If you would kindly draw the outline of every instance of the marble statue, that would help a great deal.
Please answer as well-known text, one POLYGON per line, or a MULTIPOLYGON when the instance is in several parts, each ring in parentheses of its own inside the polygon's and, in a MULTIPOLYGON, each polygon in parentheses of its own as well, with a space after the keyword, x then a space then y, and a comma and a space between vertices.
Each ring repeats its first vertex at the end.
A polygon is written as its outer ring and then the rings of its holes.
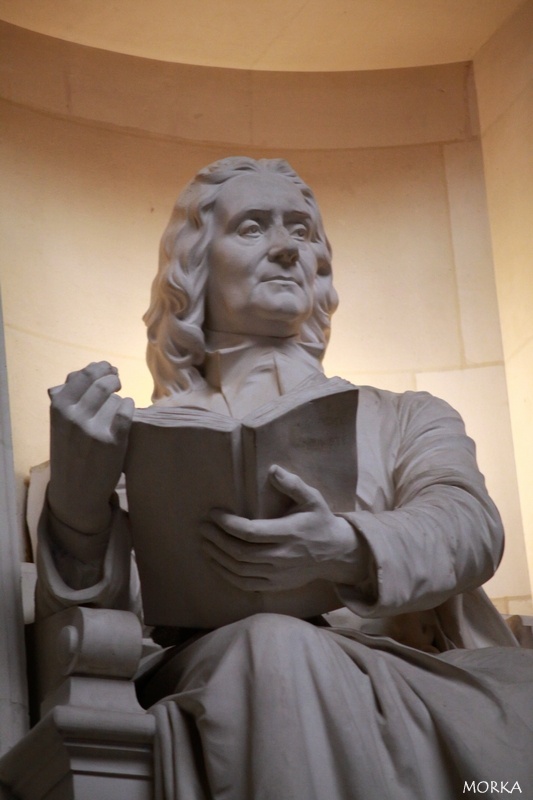
MULTIPOLYGON (((357 419, 358 476, 351 508, 333 513, 317 487, 273 463, 270 474, 271 485, 293 502, 289 511, 276 519, 251 519, 214 507, 204 529, 204 552, 213 569, 230 585, 249 591, 273 592, 305 585, 318 578, 331 581, 345 610, 307 620, 276 613, 259 613, 214 629, 162 630, 160 640, 171 645, 153 658, 139 682, 139 700, 157 720, 156 789, 157 800, 416 800, 452 800, 482 781, 521 787, 522 796, 533 796, 532 652, 520 649, 479 586, 493 574, 502 555, 503 535, 499 514, 489 497, 460 417, 447 403, 421 392, 396 393, 360 386, 357 419)), ((159 269, 148 314, 148 363, 154 378, 154 405, 161 408, 188 407, 241 419, 259 406, 316 382, 326 382, 321 363, 337 298, 332 282, 331 251, 313 193, 283 160, 228 158, 202 169, 179 198, 162 240, 159 269)), ((139 589, 130 565, 129 520, 112 495, 126 458, 134 402, 121 398, 118 370, 103 361, 69 375, 64 385, 51 390, 51 471, 46 528, 42 532, 37 601, 41 617, 75 604, 122 609, 139 608, 139 589)))

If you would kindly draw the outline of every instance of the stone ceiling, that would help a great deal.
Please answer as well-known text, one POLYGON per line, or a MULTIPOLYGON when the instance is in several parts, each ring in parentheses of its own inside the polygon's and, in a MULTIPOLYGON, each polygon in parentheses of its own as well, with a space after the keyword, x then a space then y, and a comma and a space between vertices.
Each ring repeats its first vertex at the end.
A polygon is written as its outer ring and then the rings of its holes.
POLYGON ((523 1, 519 0, 37 0, 0 0, 0 19, 30 30, 69 41, 117 52, 171 62, 259 70, 288 71, 336 71, 398 68, 469 60, 523 1))

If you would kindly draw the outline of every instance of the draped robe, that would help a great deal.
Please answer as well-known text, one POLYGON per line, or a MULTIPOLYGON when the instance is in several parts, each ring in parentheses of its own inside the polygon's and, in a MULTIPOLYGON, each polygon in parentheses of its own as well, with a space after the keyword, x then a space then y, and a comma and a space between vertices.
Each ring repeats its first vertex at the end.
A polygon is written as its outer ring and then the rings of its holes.
MULTIPOLYGON (((480 587, 495 571, 504 546, 501 523, 476 464, 474 443, 466 436, 461 418, 447 403, 421 392, 398 394, 361 386, 357 422, 358 484, 354 487, 355 509, 342 514, 368 546, 368 578, 364 585, 336 588, 345 610, 327 615, 327 626, 273 614, 262 614, 191 638, 157 658, 143 680, 139 698, 157 719, 156 800, 388 800, 446 800, 470 794, 463 787, 482 781, 521 785, 521 797, 533 797, 533 730, 532 651, 521 650, 480 587)), ((111 530, 89 540, 55 520, 43 520, 39 560, 38 611, 42 616, 74 603, 130 609, 139 593, 130 573, 128 518, 116 507, 111 530)), ((290 339, 285 343, 228 336, 212 337, 205 368, 206 386, 165 403, 191 405, 242 417, 257 405, 314 380, 325 380, 312 349, 290 339)))

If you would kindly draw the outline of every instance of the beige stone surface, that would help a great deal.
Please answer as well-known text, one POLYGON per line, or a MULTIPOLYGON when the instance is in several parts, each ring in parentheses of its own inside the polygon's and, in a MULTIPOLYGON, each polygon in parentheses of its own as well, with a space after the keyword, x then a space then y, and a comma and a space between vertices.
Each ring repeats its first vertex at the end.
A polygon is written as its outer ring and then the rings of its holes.
POLYGON ((492 597, 491 600, 493 604, 496 608, 501 614, 508 614, 508 605, 509 605, 507 597, 503 597, 499 598, 492 597))
POLYGON ((519 7, 481 48, 475 53, 474 62, 475 77, 477 89, 480 121, 483 133, 501 115, 506 112, 511 104, 530 85, 533 78, 533 0, 525 0, 519 7))
POLYGON ((494 253, 495 269, 504 346, 507 358, 533 337, 533 271, 531 267, 533 247, 531 234, 533 215, 533 77, 528 86, 510 106, 486 132, 483 138, 483 150, 494 253))
MULTIPOLYGON (((11 102, 2 105, 3 153, 4 246, 0 272, 5 294, 20 517, 22 476, 48 454, 46 387, 89 359, 113 356, 120 369, 126 393, 132 393, 141 405, 149 402, 150 383, 143 362, 144 330, 139 318, 146 306, 159 234, 178 187, 206 162, 234 152, 286 156, 317 191, 335 249, 336 280, 342 299, 326 364, 328 373, 398 391, 422 387, 445 397, 462 412, 477 442, 481 465, 507 526, 508 544, 502 567, 487 587, 508 613, 532 613, 525 552, 533 575, 532 425, 533 411, 533 276, 531 265, 533 98, 532 64, 533 2, 509 1, 480 0, 484 23, 521 8, 475 56, 475 74, 483 132, 483 151, 506 365, 502 367, 479 158, 471 76, 462 64, 420 70, 306 76, 211 70, 100 52, 1 26, 0 94, 11 102), (505 376, 514 435, 511 442, 505 376)), ((306 3, 312 46, 286 47, 298 38, 301 15, 288 22, 286 2, 278 7, 284 35, 272 38, 257 58, 257 41, 242 36, 241 21, 225 16, 241 46, 210 53, 224 63, 236 53, 262 67, 282 62, 288 69, 319 68, 318 35, 326 42, 328 29, 317 23, 317 4, 306 3)), ((395 20, 395 48, 391 48, 375 2, 370 0, 382 46, 380 66, 397 66, 400 53, 415 58, 395 20)), ((470 58, 490 29, 471 22, 461 27, 455 14, 452 29, 439 26, 440 39, 457 44, 474 31, 478 45, 460 59, 470 58)), ((354 47, 350 28, 345 24, 331 41, 339 57, 367 57, 370 53, 354 47)), ((0 13, 30 8, 35 25, 50 5, 0 2, 0 13)), ((420 54, 437 54, 433 42, 416 28, 420 54)), ((118 33, 100 19, 94 29, 103 35, 118 33)), ((148 42, 147 28, 135 26, 140 47, 148 42)), ((217 29, 212 16, 204 37, 217 29)), ((461 0, 461 13, 474 7, 461 0)), ((118 9, 106 4, 105 15, 118 9)), ((176 42, 170 26, 167 40, 176 42)))
MULTIPOLYGON (((226 149, 181 145, 78 124, 7 105, 3 106, 4 131, 3 175, 7 198, 3 220, 4 259, 0 269, 4 288, 13 377, 17 385, 16 437, 27 441, 32 454, 22 471, 46 459, 45 389, 88 359, 107 357, 119 364, 125 389, 144 405, 149 392, 142 362, 146 338, 140 317, 146 309, 160 231, 171 207, 176 189, 207 160, 227 154, 226 149), (23 367, 31 353, 40 354, 29 376, 23 367), (31 419, 41 432, 27 436, 27 420, 31 419), (31 396, 38 397, 39 415, 29 409, 31 396)), ((327 365, 332 374, 396 372, 459 366, 461 351, 443 165, 438 147, 365 150, 324 154, 318 161, 314 153, 293 152, 286 155, 316 189, 334 248, 336 281, 343 301, 336 316, 327 365)))
POLYGON ((533 213, 533 2, 528 0, 498 33, 490 39, 474 59, 475 76, 483 131, 482 143, 499 308, 500 314, 521 505, 530 572, 533 576, 533 497, 531 491, 531 476, 533 472, 533 446, 531 421, 533 417, 533 286, 533 241, 531 236, 533 213))
POLYGON ((289 148, 323 148, 376 147, 464 139, 469 135, 471 127, 468 110, 463 101, 468 65, 460 64, 414 69, 352 73, 293 74, 257 72, 253 74, 253 114, 252 141, 254 145, 271 146, 278 142, 289 148))
POLYGON ((0 94, 2 98, 48 110, 52 113, 69 114, 69 107, 67 85, 68 73, 63 69, 65 47, 55 39, 29 32, 17 27, 0 22, 0 31, 1 56, 0 63, 0 94))
POLYGON ((231 141, 237 145, 250 142, 250 75, 245 71, 226 69, 218 70, 137 58, 77 45, 31 32, 0 22, 1 57, 0 62, 0 95, 12 101, 47 111, 167 136, 209 141, 231 141), (219 103, 221 95, 226 99, 219 103))
POLYGON ((1 273, 6 300, 6 322, 23 331, 35 332, 60 341, 65 338, 74 345, 108 349, 111 354, 143 355, 146 331, 140 319, 148 304, 150 282, 155 269, 161 227, 173 203, 176 182, 180 182, 181 172, 196 168, 193 148, 173 154, 171 143, 154 141, 147 146, 134 136, 74 124, 6 105, 3 110, 4 130, 2 164, 6 197, 2 224, 3 258, 1 273), (168 157, 175 168, 168 170, 168 157))
POLYGON ((494 295, 487 277, 488 261, 476 144, 461 140, 475 131, 471 95, 463 96, 471 81, 462 65, 419 70, 330 76, 256 75, 250 95, 241 82, 233 95, 220 69, 215 82, 205 69, 149 62, 88 50, 28 33, 10 31, 9 46, 4 48, 3 91, 14 103, 2 103, 4 207, 2 234, 5 249, 0 269, 5 299, 11 367, 18 394, 14 420, 20 510, 23 474, 47 457, 47 387, 92 358, 110 358, 119 365, 125 390, 142 406, 149 402, 150 386, 143 362, 145 335, 140 316, 146 310, 159 237, 178 188, 204 164, 237 151, 256 156, 284 156, 315 189, 334 248, 334 270, 341 299, 326 363, 327 373, 400 391, 415 388, 414 372, 457 370, 468 364, 497 361, 498 330, 494 320, 494 295), (264 147, 237 143, 260 134, 260 119, 270 128, 264 147), (211 137, 236 139, 231 145, 209 143, 211 137), (38 113, 21 107, 25 104, 42 108, 38 113), (313 84, 316 88, 316 103, 311 102, 313 84), (251 100, 239 103, 239 92, 251 100), (476 206, 466 210, 466 197, 476 206), (296 149, 279 146, 291 141, 296 149))
POLYGON ((484 184, 481 148, 477 139, 468 142, 444 145, 444 155, 449 201, 452 242, 459 303, 462 340, 466 364, 470 365, 488 362, 501 362, 503 356, 491 245, 491 239, 484 184))
MULTIPOLYGON (((88 346, 76 346, 60 340, 53 340, 34 334, 18 331, 8 326, 6 330, 6 346, 9 352, 8 365, 10 376, 10 392, 16 412, 13 416, 14 461, 18 484, 21 488, 31 466, 39 463, 48 458, 49 446, 48 417, 49 413, 48 387, 62 383, 67 373, 92 361, 111 360, 118 367, 123 385, 123 395, 134 396, 139 405, 149 405, 152 388, 152 383, 144 361, 144 350, 140 351, 137 359, 112 352, 112 348, 95 349, 88 346)), ((19 504, 19 515, 23 514, 19 504)))
POLYGON ((458 306, 449 225, 449 214, 443 160, 440 147, 421 147, 353 151, 318 160, 309 155, 299 157, 296 166, 316 189, 334 250, 335 279, 341 302, 334 319, 328 364, 330 369, 339 374, 355 370, 366 373, 454 368, 460 367, 462 356, 458 306))
POLYGON ((509 614, 528 615, 533 615, 533 603, 531 596, 527 597, 516 597, 509 598, 508 602, 509 614))
POLYGON ((200 142, 231 143, 231 152, 249 145, 272 148, 325 148, 370 147, 465 139, 472 134, 475 124, 470 106, 464 100, 469 68, 463 63, 399 70, 320 73, 278 73, 198 67, 137 58, 64 42, 0 23, 0 95, 14 102, 50 112, 169 137, 200 142))
POLYGON ((92 0, 81 9, 67 0, 42 0, 37 4, 31 0, 1 0, 0 17, 19 25, 72 41, 141 56, 171 61, 267 70, 359 70, 393 68, 468 60, 519 4, 521 0, 451 0, 429 3, 425 0, 335 0, 326 4, 321 0, 271 0, 268 4, 238 0, 197 0, 193 4, 177 3, 172 0, 120 0, 111 4, 103 0, 92 0))
MULTIPOLYGON (((194 200, 203 213, 173 217, 164 235, 158 284, 150 310, 150 364, 162 406, 132 419, 133 407, 116 399, 116 376, 103 364, 74 375, 52 395, 50 512, 40 545, 38 609, 45 616, 82 596, 87 605, 116 603, 129 583, 130 537, 121 511, 108 509, 110 494, 125 467, 131 526, 147 623, 212 629, 186 647, 171 651, 138 696, 157 721, 156 782, 170 798, 187 797, 187 782, 223 796, 231 775, 231 794, 243 800, 261 793, 276 798, 387 796, 391 780, 406 800, 417 790, 421 796, 451 798, 466 774, 479 774, 487 758, 499 776, 507 774, 509 757, 518 764, 521 781, 531 774, 525 755, 532 741, 515 735, 523 730, 525 662, 518 648, 490 648, 491 687, 484 690, 476 678, 486 661, 474 648, 510 644, 511 633, 484 595, 470 590, 492 575, 503 546, 503 532, 456 414, 435 398, 413 394, 397 398, 374 389, 360 389, 358 400, 358 480, 355 486, 355 400, 319 411, 328 392, 346 389, 324 380, 313 354, 298 339, 321 345, 306 328, 317 299, 326 314, 335 306, 329 271, 321 270, 326 244, 319 215, 298 184, 240 157, 211 165, 211 187, 197 178, 182 196, 182 207, 194 200), (341 603, 393 637, 369 647, 356 631, 322 629, 301 621, 341 603), (192 274, 207 287, 197 303, 186 303, 192 274), (457 644, 450 667, 428 655, 457 644), (510 703, 503 722, 498 698, 500 685, 510 703), (209 350, 189 342, 204 329, 209 350), (325 597, 310 578, 331 582, 325 597), (280 493, 289 501, 290 517, 279 508, 280 493), (380 734, 384 716, 390 721, 385 744, 380 734), (200 733, 204 759, 194 758, 200 733), (465 704, 478 725, 464 722, 465 704), (295 416, 276 417, 285 407, 295 409, 295 416), (423 756, 412 762, 413 741, 423 756), (466 732, 468 746, 453 749, 466 732), (383 777, 378 767, 387 761, 389 773, 383 777), (205 381, 196 370, 203 359, 205 381), (240 591, 233 605, 231 587, 240 591)), ((75 660, 74 675, 52 697, 86 706, 92 695, 87 674, 93 665, 92 646, 77 651, 79 624, 60 636, 75 660)), ((97 636, 107 677, 121 676, 121 664, 107 638, 97 636)), ((465 370, 457 378, 457 393, 471 399, 480 385, 468 386, 465 370)), ((486 372, 484 390, 506 382, 486 372)), ((99 609, 85 608, 82 616, 100 617, 99 609)))
POLYGON ((236 146, 246 145, 252 142, 251 129, 251 74, 243 70, 219 69, 165 63, 97 51, 87 48, 77 48, 68 63, 70 102, 70 113, 80 117, 186 140, 217 142, 232 142, 236 146))
POLYGON ((529 594, 529 577, 527 567, 522 524, 518 500, 518 491, 504 367, 493 367, 480 368, 442 373, 427 373, 417 376, 417 388, 428 391, 450 402, 463 416, 467 431, 476 443, 479 465, 485 476, 488 488, 501 513, 506 533, 506 546, 504 556, 498 571, 485 587, 489 594, 498 597, 508 594, 507 587, 512 587, 512 594, 529 594))
POLYGON ((508 360, 506 370, 510 404, 515 456, 516 460, 522 513, 525 535, 525 540, 530 574, 533 574, 533 501, 531 476, 532 472, 533 434, 533 341, 529 341, 521 350, 508 360))

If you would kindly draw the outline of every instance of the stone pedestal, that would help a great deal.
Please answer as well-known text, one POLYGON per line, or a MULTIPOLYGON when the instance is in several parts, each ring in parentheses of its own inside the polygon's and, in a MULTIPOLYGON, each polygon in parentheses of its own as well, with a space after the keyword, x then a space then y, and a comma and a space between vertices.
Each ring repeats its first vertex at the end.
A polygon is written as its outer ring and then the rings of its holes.
POLYGON ((10 797, 7 788, 19 800, 153 800, 152 761, 152 745, 155 729, 155 720, 150 714, 117 712, 67 706, 57 706, 45 716, 29 734, 3 758, 0 764, 0 781, 6 788, 6 798, 10 797))
POLYGON ((37 667, 42 719, 28 734, 0 760, 0 800, 146 800, 153 798, 153 743, 156 720, 137 703, 133 679, 141 658, 142 632, 139 620, 131 612, 72 607, 36 624, 37 667))

